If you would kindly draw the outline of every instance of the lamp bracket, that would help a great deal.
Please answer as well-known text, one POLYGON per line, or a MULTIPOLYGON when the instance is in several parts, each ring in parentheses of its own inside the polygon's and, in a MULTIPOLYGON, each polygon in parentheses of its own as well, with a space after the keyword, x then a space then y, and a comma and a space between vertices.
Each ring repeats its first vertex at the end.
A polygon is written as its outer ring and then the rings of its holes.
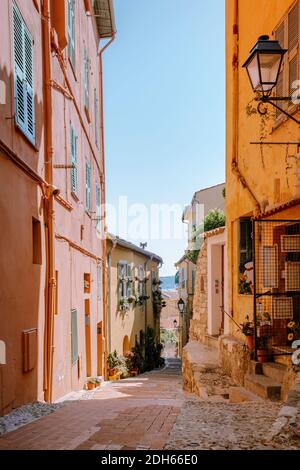
POLYGON ((295 122, 299 125, 300 125, 300 120, 297 119, 286 111, 280 107, 274 102, 279 101, 291 101, 291 97, 279 97, 261 96, 259 105, 258 106, 258 111, 261 115, 266 114, 266 110, 262 110, 260 109, 260 105, 261 103, 265 103, 270 104, 289 118, 295 122))

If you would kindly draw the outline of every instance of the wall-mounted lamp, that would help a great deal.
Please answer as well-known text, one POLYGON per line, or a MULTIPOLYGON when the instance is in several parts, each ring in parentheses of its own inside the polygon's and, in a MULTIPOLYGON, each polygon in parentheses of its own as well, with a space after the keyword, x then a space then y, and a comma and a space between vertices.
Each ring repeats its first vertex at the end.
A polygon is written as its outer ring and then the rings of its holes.
MULTIPOLYGON (((257 42, 251 50, 247 59, 243 66, 246 68, 251 85, 254 92, 258 92, 259 96, 260 102, 265 103, 269 103, 288 117, 300 125, 300 121, 295 118, 277 105, 276 102, 285 101, 291 101, 291 97, 272 97, 271 92, 277 83, 284 55, 288 50, 282 48, 277 40, 270 40, 268 35, 264 35, 259 37, 257 42)), ((262 114, 266 114, 266 110, 261 109, 260 103, 258 106, 258 111, 262 114)))
POLYGON ((183 314, 185 307, 185 303, 182 298, 180 298, 177 304, 179 312, 182 314, 183 314))
POLYGON ((173 323, 174 329, 177 329, 178 323, 176 319, 174 319, 173 323))

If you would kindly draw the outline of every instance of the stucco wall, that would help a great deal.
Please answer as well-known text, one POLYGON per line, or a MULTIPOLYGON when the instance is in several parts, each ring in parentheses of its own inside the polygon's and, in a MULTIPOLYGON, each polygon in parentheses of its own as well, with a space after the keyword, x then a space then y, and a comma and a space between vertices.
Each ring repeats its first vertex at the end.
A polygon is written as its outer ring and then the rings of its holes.
MULTIPOLYGON (((267 140, 276 141, 298 141, 299 133, 297 125, 290 120, 285 120, 280 126, 272 129, 273 123, 273 117, 267 119, 265 129, 258 113, 247 115, 247 106, 254 97, 247 74, 242 65, 248 56, 250 50, 261 34, 267 34, 272 38, 272 33, 294 2, 293 0, 254 0, 250 2, 239 1, 238 20, 238 25, 234 27, 234 0, 227 0, 226 5, 226 140, 226 217, 228 240, 229 303, 229 312, 237 322, 242 322, 247 314, 253 315, 253 297, 249 295, 238 295, 238 218, 246 216, 252 216, 256 212, 254 199, 246 188, 232 171, 232 161, 235 156, 239 169, 254 196, 262 208, 267 208, 279 202, 285 201, 297 195, 296 180, 296 169, 297 163, 295 158, 289 158, 287 163, 286 159, 287 149, 285 145, 271 145, 267 146, 251 145, 251 141, 267 140), (239 32, 239 43, 237 51, 234 42, 236 35, 233 34, 234 30, 239 32), (235 77, 234 66, 237 62, 237 71, 235 77)), ((299 218, 299 207, 279 214, 274 218, 299 218)), ((295 154, 296 150, 295 146, 290 146, 288 150, 289 155, 295 154)), ((236 335, 236 328, 231 321, 231 334, 236 335)))
POLYGON ((193 317, 190 323, 190 340, 204 341, 204 337, 206 336, 207 332, 207 325, 208 321, 207 314, 207 291, 208 287, 207 282, 207 241, 205 240, 199 253, 197 263, 196 272, 195 289, 193 305, 193 317))
POLYGON ((109 345, 109 352, 116 350, 118 354, 123 354, 123 342, 126 335, 129 340, 129 348, 134 347, 136 340, 140 341, 140 331, 145 332, 146 327, 150 326, 155 329, 157 338, 159 338, 159 318, 154 315, 152 300, 152 270, 158 270, 158 262, 136 252, 117 245, 113 249, 110 241, 107 246, 110 253, 109 269, 110 289, 109 295, 110 299, 109 304, 109 325, 108 329, 109 345), (118 275, 118 263, 121 261, 126 261, 137 267, 140 266, 145 266, 145 276, 150 279, 145 283, 146 289, 145 295, 150 297, 143 306, 131 304, 130 308, 124 312, 119 310, 118 291, 119 282, 118 275))

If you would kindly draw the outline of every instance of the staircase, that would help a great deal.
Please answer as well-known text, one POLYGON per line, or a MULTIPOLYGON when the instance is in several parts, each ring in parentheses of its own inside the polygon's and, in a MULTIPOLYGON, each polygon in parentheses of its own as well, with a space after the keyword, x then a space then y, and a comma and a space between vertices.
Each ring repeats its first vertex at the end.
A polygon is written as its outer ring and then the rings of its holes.
POLYGON ((283 364, 270 362, 266 363, 262 363, 251 361, 249 371, 245 377, 244 386, 246 389, 264 399, 268 399, 274 401, 280 400, 281 398, 282 386, 287 369, 287 367, 283 364))

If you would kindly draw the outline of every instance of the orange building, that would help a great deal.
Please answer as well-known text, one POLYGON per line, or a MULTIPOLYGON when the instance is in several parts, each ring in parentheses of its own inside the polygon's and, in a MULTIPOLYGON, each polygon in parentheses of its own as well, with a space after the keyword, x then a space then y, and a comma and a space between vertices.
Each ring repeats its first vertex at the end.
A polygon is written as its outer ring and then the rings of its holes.
MULTIPOLYGON (((227 155, 226 160, 226 215, 228 254, 229 294, 230 337, 224 338, 221 347, 223 362, 239 382, 243 384, 248 365, 245 355, 244 343, 247 339, 237 327, 236 323, 243 323, 248 316, 250 322, 254 322, 255 351, 251 355, 261 361, 290 362, 292 350, 288 326, 291 322, 300 323, 300 191, 300 123, 299 104, 291 98, 300 77, 300 0, 253 0, 249 2, 241 0, 226 0, 226 95, 227 99, 226 114, 227 155), (285 49, 282 62, 273 61, 274 55, 267 54, 261 59, 261 78, 264 84, 254 82, 252 87, 244 64, 248 58, 253 66, 250 75, 259 71, 251 60, 258 49, 262 50, 268 47, 285 49), (276 104, 283 110, 273 107, 272 103, 276 104)), ((251 376, 247 381, 254 383, 257 378, 251 376)), ((260 80, 259 74, 255 77, 260 80)))
POLYGON ((0 34, 1 51, 0 58, 1 101, 0 108, 0 222, 2 229, 0 241, 0 271, 3 281, 0 293, 0 340, 5 352, 5 363, 0 365, 0 414, 19 405, 36 400, 52 401, 71 391, 85 387, 86 377, 103 375, 105 360, 105 263, 104 210, 105 194, 102 77, 102 53, 114 38, 115 28, 112 0, 13 0, 2 0, 0 8, 2 23, 0 34))

